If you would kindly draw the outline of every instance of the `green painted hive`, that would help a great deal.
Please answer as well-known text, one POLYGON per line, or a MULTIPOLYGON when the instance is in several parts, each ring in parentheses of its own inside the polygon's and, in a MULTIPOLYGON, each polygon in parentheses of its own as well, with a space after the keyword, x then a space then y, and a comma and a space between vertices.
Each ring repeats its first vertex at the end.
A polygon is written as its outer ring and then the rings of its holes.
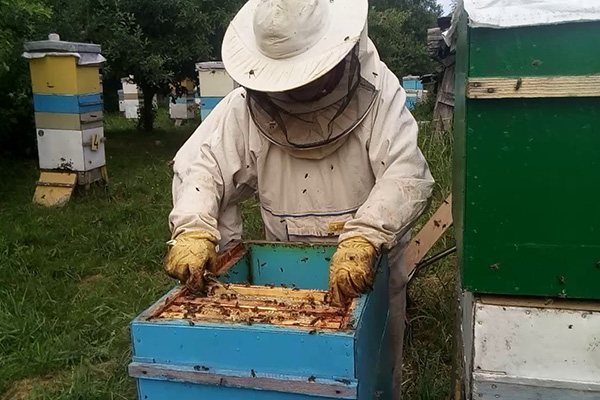
POLYGON ((454 215, 460 257, 463 288, 476 293, 600 299, 600 50, 600 22, 588 22, 500 29, 468 27, 465 19, 458 25, 454 173, 454 215))

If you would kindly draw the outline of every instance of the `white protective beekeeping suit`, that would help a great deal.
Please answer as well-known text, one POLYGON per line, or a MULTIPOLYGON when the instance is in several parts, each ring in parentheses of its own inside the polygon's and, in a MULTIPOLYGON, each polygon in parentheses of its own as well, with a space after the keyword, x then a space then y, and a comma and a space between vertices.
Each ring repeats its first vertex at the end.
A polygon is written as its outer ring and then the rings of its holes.
MULTIPOLYGON (((333 130, 340 135, 336 140, 327 142, 323 132, 303 129, 294 119, 288 121, 287 138, 277 129, 268 132, 269 116, 253 103, 252 89, 239 88, 224 98, 175 156, 173 188, 174 207, 169 217, 173 238, 186 232, 205 231, 218 239, 221 246, 241 238, 242 224, 239 202, 258 192, 267 240, 336 243, 347 238, 361 236, 377 247, 390 250, 390 315, 395 363, 394 380, 395 398, 399 398, 404 326, 406 277, 402 273, 401 252, 406 243, 410 226, 423 211, 431 194, 433 180, 426 162, 417 146, 417 124, 405 106, 406 96, 397 79, 379 59, 376 49, 366 35, 366 1, 354 0, 364 11, 364 18, 341 56, 329 63, 335 65, 354 51, 360 64, 361 87, 352 93, 352 100, 335 121, 333 130), (328 142, 313 148, 306 144, 328 142)), ((242 86, 251 87, 261 76, 260 66, 243 66, 246 55, 234 45, 229 54, 224 43, 223 55, 226 67, 242 86), (253 68, 253 72, 245 78, 231 66, 233 62, 241 69, 253 68)), ((332 111, 322 106, 340 99, 337 88, 312 109, 305 110, 312 119, 311 126, 327 126, 318 121, 322 109, 330 121, 332 111)), ((298 79, 269 71, 267 79, 274 88, 284 87, 280 80, 298 79)), ((249 2, 231 24, 239 31, 245 27, 235 26, 237 18, 252 19, 246 15, 254 12, 248 4, 269 2, 256 0, 249 2)), ((283 104, 282 94, 272 93, 271 100, 282 107, 312 107, 300 104, 283 104)), ((339 85, 345 94, 350 72, 348 67, 339 85)), ((231 42, 231 25, 225 40, 231 42)))

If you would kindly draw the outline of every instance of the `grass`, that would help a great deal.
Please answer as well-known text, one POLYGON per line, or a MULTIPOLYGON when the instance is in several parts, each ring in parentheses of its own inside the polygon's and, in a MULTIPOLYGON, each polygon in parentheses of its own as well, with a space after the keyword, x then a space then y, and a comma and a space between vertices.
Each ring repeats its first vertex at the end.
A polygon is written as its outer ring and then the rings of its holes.
MULTIPOLYGON (((407 400, 435 400, 450 399, 453 385, 453 354, 454 344, 453 339, 456 285, 456 269, 457 261, 455 256, 450 256, 418 272, 409 285, 407 307, 407 315, 409 322, 405 336, 404 365, 404 387, 407 400)), ((432 133, 425 124, 421 129, 420 138, 420 146, 429 163, 433 175, 436 180, 431 206, 416 225, 415 232, 425 223, 451 192, 451 162, 452 136, 447 133, 432 133)), ((436 253, 454 245, 452 229, 437 243, 431 253, 436 253)))
MULTIPOLYGON (((158 119, 158 129, 151 134, 136 132, 135 124, 110 114, 105 122, 110 183, 108 187, 93 187, 89 192, 76 196, 63 209, 45 209, 31 204, 35 181, 38 177, 36 161, 0 159, 0 400, 17 399, 135 399, 136 395, 134 381, 127 376, 126 366, 130 359, 129 323, 136 315, 166 292, 174 283, 162 273, 161 264, 168 236, 167 217, 171 207, 169 161, 194 128, 192 123, 175 129, 162 111, 158 119)), ((454 260, 448 260, 422 271, 411 286, 409 309, 410 324, 407 333, 405 384, 408 399, 446 399, 450 389, 454 260)), ((438 182, 433 209, 449 192, 449 145, 447 136, 423 133, 422 144, 438 182)), ((249 236, 256 237, 262 231, 256 201, 244 203, 245 226, 249 236)))

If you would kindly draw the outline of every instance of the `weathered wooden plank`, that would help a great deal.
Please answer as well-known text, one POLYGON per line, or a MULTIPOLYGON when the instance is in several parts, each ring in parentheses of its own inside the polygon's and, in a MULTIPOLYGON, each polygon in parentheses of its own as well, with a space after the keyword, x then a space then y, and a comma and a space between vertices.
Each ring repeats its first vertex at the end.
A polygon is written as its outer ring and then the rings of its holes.
POLYGON ((226 246, 220 251, 215 268, 216 274, 219 276, 225 273, 239 261, 247 254, 247 250, 242 242, 232 242, 226 246))
POLYGON ((596 400, 600 399, 600 383, 596 382, 580 382, 564 381, 548 379, 534 379, 525 377, 507 376, 500 374, 493 374, 485 372, 475 372, 473 376, 473 398, 484 400, 508 399, 513 400, 596 400))
POLYGON ((242 285, 234 285, 218 286, 214 288, 214 294, 217 295, 232 293, 245 296, 264 297, 275 297, 288 299, 307 300, 309 296, 316 302, 321 303, 325 303, 327 299, 327 292, 318 290, 295 289, 289 288, 264 286, 242 285))
POLYGON ((42 171, 34 193, 33 202, 40 205, 48 207, 61 206, 65 205, 71 197, 77 181, 77 174, 73 172, 52 172, 42 171))
POLYGON ((469 78, 467 84, 467 97, 473 99, 525 98, 548 98, 581 97, 600 97, 600 75, 590 75, 588 76, 561 76, 539 77, 493 78, 469 78))
POLYGON ((146 379, 154 379, 208 385, 265 390, 288 393, 295 393, 321 397, 348 399, 357 399, 357 381, 338 381, 313 377, 297 377, 257 373, 253 370, 249 371, 245 377, 240 374, 211 372, 209 368, 200 365, 188 368, 177 366, 133 362, 128 366, 129 373, 132 377, 146 379))
POLYGON ((405 271, 410 280, 414 274, 417 264, 420 262, 439 239, 453 223, 452 212, 452 195, 450 195, 442 204, 430 219, 415 236, 408 245, 404 253, 405 261, 404 265, 405 271))
POLYGON ((581 311, 600 312, 600 303, 596 301, 574 300, 534 298, 530 297, 500 296, 486 295, 478 298, 478 302, 482 304, 503 306, 524 307, 549 309, 581 311))

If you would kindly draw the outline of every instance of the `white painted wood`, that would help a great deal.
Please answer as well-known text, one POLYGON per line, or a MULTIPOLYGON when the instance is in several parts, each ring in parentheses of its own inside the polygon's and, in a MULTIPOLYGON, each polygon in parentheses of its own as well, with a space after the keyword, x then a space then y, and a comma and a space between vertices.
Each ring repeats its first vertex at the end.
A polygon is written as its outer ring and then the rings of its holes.
POLYGON ((138 107, 141 105, 139 104, 143 104, 143 100, 139 99, 127 99, 123 100, 123 103, 125 107, 133 106, 138 107))
POLYGON ((586 382, 571 382, 557 381, 542 379, 533 379, 480 372, 473 373, 473 399, 490 400, 504 399, 517 400, 600 400, 600 383, 596 382, 584 383, 586 382))
POLYGON ((74 130, 41 129, 36 131, 38 147, 39 163, 41 169, 63 169, 77 171, 84 171, 84 161, 82 139, 82 132, 74 130))
POLYGON ((200 97, 224 97, 235 88, 235 83, 229 75, 224 69, 212 69, 208 70, 202 69, 199 72, 199 77, 200 97))
POLYGON ((82 133, 84 148, 83 146, 84 162, 84 170, 87 171, 101 167, 106 164, 105 159, 104 132, 103 127, 84 130, 82 133), (96 135, 97 146, 97 150, 93 150, 91 144, 94 139, 96 135))
POLYGON ((138 100, 123 100, 123 105, 125 116, 128 119, 138 119, 138 114, 140 105, 140 101, 138 100))
POLYGON ((463 351, 460 355, 462 359, 463 377, 463 387, 464 393, 467 399, 471 399, 471 384, 473 365, 473 347, 474 301, 474 296, 472 292, 462 291, 459 294, 459 309, 461 317, 460 332, 460 347, 463 351))
POLYGON ((135 106, 126 106, 125 109, 125 117, 128 119, 138 119, 138 113, 139 107, 135 106))
POLYGON ((169 107, 170 117, 172 119, 190 119, 194 118, 195 111, 197 108, 194 102, 186 104, 176 104, 170 103, 169 107))
POLYGON ((474 371, 480 373, 492 373, 529 379, 547 380, 568 383, 600 382, 600 312, 596 311, 510 306, 494 305, 477 303, 475 309, 474 344, 474 371))
POLYGON ((62 169, 83 172, 98 168, 105 165, 105 153, 103 127, 98 127, 81 131, 75 130, 63 130, 49 129, 37 130, 37 136, 40 169, 62 169), (94 136, 97 136, 97 150, 92 150, 91 143, 94 136))
POLYGON ((122 88, 123 94, 137 94, 139 91, 141 94, 141 91, 136 84, 129 82, 129 78, 122 78, 121 80, 122 84, 122 88))

